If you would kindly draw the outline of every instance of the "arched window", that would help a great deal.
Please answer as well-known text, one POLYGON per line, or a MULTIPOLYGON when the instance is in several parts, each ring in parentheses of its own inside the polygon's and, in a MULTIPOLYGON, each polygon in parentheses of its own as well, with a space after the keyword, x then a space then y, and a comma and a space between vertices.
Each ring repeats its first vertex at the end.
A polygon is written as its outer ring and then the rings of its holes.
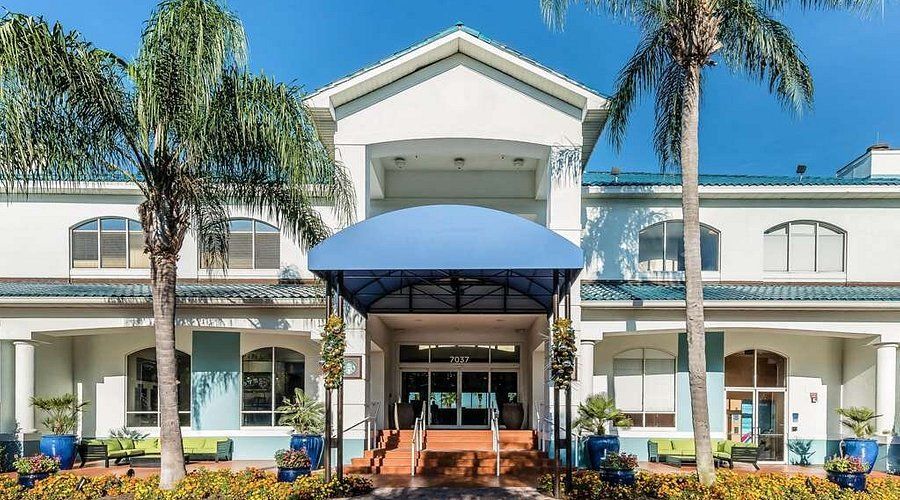
POLYGON ((826 223, 814 221, 793 221, 776 226, 764 232, 764 270, 775 272, 844 272, 845 255, 844 257, 846 232, 835 226, 826 223))
POLYGON ((613 393, 617 406, 631 418, 635 427, 675 427, 675 357, 665 352, 653 349, 632 349, 616 355, 613 360, 613 393))
POLYGON ((71 264, 72 268, 135 268, 144 269, 149 268, 149 258, 144 252, 144 234, 140 223, 134 220, 118 217, 101 217, 85 221, 72 228, 70 236, 71 264))
MULTIPOLYGON (((156 353, 155 348, 147 348, 131 354, 126 357, 127 371, 127 392, 126 425, 130 427, 154 427, 159 425, 159 403, 156 353)), ((191 356, 181 351, 176 351, 176 369, 179 418, 181 426, 190 426, 191 382, 191 356)))
MULTIPOLYGON (((683 221, 664 221, 644 228, 639 234, 639 270, 645 272, 675 272, 684 271, 683 221)), ((701 271, 719 271, 719 231, 705 224, 701 224, 700 238, 701 250, 701 271)))
MULTIPOLYGON (((229 230, 227 260, 227 269, 280 269, 280 234, 279 229, 269 224, 254 219, 230 219, 229 224, 229 230)), ((205 269, 221 267, 214 257, 201 249, 201 267, 205 269)))
POLYGON ((304 390, 305 358, 303 354, 289 349, 277 347, 266 347, 249 352, 242 357, 242 426, 277 426, 277 416, 275 409, 282 404, 284 399, 292 397, 296 388, 304 390))

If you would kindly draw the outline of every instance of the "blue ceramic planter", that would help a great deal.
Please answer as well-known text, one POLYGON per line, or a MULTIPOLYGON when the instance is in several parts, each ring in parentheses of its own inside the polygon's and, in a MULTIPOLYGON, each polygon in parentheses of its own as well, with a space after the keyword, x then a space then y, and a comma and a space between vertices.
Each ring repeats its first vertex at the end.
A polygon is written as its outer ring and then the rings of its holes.
POLYGON ((292 434, 290 444, 291 450, 305 450, 311 461, 311 467, 313 470, 318 469, 320 464, 322 453, 324 446, 324 437, 319 435, 292 434))
POLYGON ((592 435, 586 439, 585 446, 589 461, 589 464, 592 470, 601 470, 601 463, 604 457, 609 453, 618 453, 620 448, 620 444, 618 436, 610 435, 592 435))
POLYGON ((48 477, 53 473, 49 472, 42 472, 44 473, 24 474, 18 474, 18 484, 23 487, 27 489, 33 488, 36 482, 40 480, 44 479, 48 477))
POLYGON ((40 452, 45 455, 58 458, 60 462, 60 470, 68 470, 73 468, 76 454, 76 435, 42 435, 40 441, 40 452))
POLYGON ((847 473, 827 472, 827 479, 843 488, 851 489, 853 491, 864 491, 866 487, 866 473, 847 473))
POLYGON ((636 480, 636 475, 634 470, 626 470, 606 469, 600 468, 600 476, 602 480, 613 485, 632 486, 636 480))
POLYGON ((866 473, 871 472, 877 459, 879 449, 877 441, 869 439, 848 438, 841 441, 840 446, 842 456, 852 457, 860 459, 862 463, 868 466, 866 473))
POLYGON ((310 468, 299 468, 295 469, 283 468, 278 468, 277 475, 277 480, 280 482, 294 482, 298 477, 310 475, 310 468))

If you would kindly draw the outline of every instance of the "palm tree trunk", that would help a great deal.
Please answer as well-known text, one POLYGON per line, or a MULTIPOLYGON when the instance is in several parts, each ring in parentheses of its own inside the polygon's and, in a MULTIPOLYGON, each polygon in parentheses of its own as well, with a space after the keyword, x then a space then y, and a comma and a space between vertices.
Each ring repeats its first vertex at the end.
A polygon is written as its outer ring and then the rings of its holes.
POLYGON ((710 438, 709 416, 706 375, 705 321, 703 303, 700 245, 699 195, 698 178, 699 149, 698 130, 699 123, 700 68, 692 63, 690 70, 690 83, 686 86, 683 104, 681 128, 680 161, 682 177, 682 206, 684 226, 685 309, 688 351, 688 367, 693 430, 699 479, 703 485, 710 485, 716 480, 710 438))
POLYGON ((160 448, 161 454, 160 467, 160 488, 171 489, 186 475, 184 461, 182 439, 178 410, 177 371, 175 349, 175 311, 177 267, 175 256, 152 256, 151 284, 153 303, 158 383, 160 448))

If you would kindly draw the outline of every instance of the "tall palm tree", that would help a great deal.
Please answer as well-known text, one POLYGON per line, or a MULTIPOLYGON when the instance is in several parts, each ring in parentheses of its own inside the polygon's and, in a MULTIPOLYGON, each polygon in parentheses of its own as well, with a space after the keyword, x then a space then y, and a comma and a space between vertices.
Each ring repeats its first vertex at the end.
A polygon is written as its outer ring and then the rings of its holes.
MULTIPOLYGON (((768 85, 769 90, 787 107, 799 112, 812 104, 813 84, 809 68, 789 28, 773 17, 792 4, 786 0, 582 0, 588 9, 605 12, 634 22, 641 29, 642 37, 635 52, 619 73, 609 110, 610 138, 616 148, 622 144, 630 113, 638 100, 649 93, 655 96, 655 119, 654 146, 663 166, 673 164, 681 170, 684 254, 685 305, 691 409, 699 475, 703 484, 713 484, 715 477, 710 442, 706 376, 704 312, 701 271, 698 173, 699 151, 698 137, 699 109, 704 72, 722 62, 734 72, 768 85)), ((539 0, 545 20, 551 27, 562 28, 569 5, 575 0, 539 0)), ((864 6, 865 0, 799 0, 796 4, 803 8, 851 8, 864 6)))
POLYGON ((239 19, 216 0, 162 0, 144 27, 140 51, 131 63, 93 45, 76 32, 27 15, 8 13, 0 19, 0 182, 8 195, 29 193, 63 185, 78 189, 98 179, 120 178, 134 183, 144 196, 138 208, 149 258, 158 374, 161 451, 161 486, 170 489, 185 473, 177 407, 175 337, 177 260, 187 231, 193 231, 207 255, 222 263, 227 251, 229 209, 240 208, 276 220, 287 233, 308 248, 330 233, 314 204, 330 203, 341 223, 349 222, 353 210, 352 189, 346 172, 320 143, 299 88, 246 72, 246 36, 239 19))

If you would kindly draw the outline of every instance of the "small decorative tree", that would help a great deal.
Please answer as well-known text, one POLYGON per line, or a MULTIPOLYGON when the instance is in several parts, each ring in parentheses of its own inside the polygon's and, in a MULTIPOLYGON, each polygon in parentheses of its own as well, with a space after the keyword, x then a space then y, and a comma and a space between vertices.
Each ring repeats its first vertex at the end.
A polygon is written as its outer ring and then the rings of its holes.
POLYGON ((279 425, 287 425, 292 426, 296 434, 305 435, 321 434, 324 429, 324 416, 325 408, 323 404, 315 399, 307 395, 299 388, 295 388, 293 399, 285 398, 282 406, 278 407, 276 411, 281 414, 279 421, 279 425))
POLYGON ((43 398, 33 397, 31 401, 32 406, 45 412, 47 416, 42 420, 42 424, 50 431, 52 435, 65 435, 74 434, 77 429, 78 423, 78 416, 89 403, 88 401, 79 402, 77 398, 73 393, 43 398))
POLYGON ((588 397, 578 408, 578 417, 574 424, 575 427, 588 431, 600 436, 607 435, 607 424, 611 424, 616 427, 627 428, 631 427, 633 423, 629 417, 616 407, 614 399, 609 397, 605 394, 595 394, 588 397))
POLYGON ((852 431, 856 438, 861 439, 869 439, 875 434, 874 421, 881 416, 876 414, 871 408, 863 407, 849 407, 847 408, 839 408, 835 411, 842 417, 841 423, 852 431))

